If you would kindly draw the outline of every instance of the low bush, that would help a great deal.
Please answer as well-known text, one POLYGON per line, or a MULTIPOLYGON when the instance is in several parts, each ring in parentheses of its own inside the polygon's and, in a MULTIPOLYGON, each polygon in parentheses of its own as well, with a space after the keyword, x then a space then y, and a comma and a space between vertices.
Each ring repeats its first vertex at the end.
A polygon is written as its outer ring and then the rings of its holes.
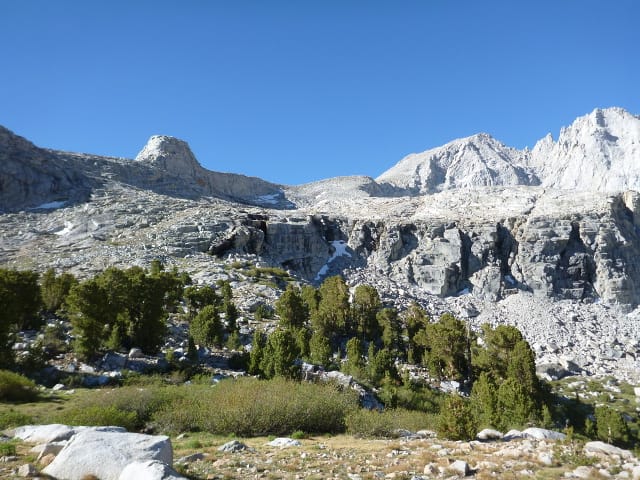
POLYGON ((59 422, 74 425, 97 426, 120 426, 130 431, 135 430, 138 425, 138 419, 135 412, 121 410, 112 405, 104 406, 95 405, 87 407, 76 407, 71 409, 60 415, 59 422))
POLYGON ((337 433, 345 430, 345 419, 349 413, 357 408, 357 395, 351 391, 343 391, 331 384, 314 384, 293 382, 278 378, 268 381, 264 381, 248 378, 242 378, 237 380, 224 380, 214 387, 185 386, 185 395, 161 409, 154 418, 156 426, 161 430, 174 433, 182 431, 205 431, 216 434, 226 435, 233 433, 240 436, 277 435, 284 435, 298 430, 311 433, 337 433))
POLYGON ((178 399, 183 391, 180 387, 172 386, 162 386, 152 384, 146 387, 138 387, 130 386, 113 389, 94 391, 92 395, 85 397, 76 407, 60 414, 57 418, 57 422, 81 425, 110 425, 121 426, 129 430, 138 430, 144 428, 154 413, 165 405, 178 399))
POLYGON ((0 370, 0 401, 21 402, 35 401, 38 397, 38 393, 36 385, 34 382, 23 376, 13 372, 5 370, 0 370))
POLYGON ((435 425, 435 415, 429 414, 423 412, 400 409, 390 409, 382 411, 359 409, 350 413, 346 418, 347 433, 361 437, 378 437, 387 438, 397 436, 397 430, 406 430, 414 432, 424 429, 432 429, 435 425))
POLYGON ((12 441, 10 442, 4 442, 0 443, 0 457, 9 456, 15 456, 16 454, 16 443, 12 441))
POLYGON ((7 411, 0 412, 0 429, 5 429, 34 423, 32 417, 26 414, 11 409, 7 411))

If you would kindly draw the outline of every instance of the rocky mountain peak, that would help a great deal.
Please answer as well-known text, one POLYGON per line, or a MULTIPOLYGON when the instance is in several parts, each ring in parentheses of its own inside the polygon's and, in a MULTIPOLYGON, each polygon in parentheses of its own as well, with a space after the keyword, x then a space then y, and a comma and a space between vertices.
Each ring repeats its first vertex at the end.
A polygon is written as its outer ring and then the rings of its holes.
POLYGON ((155 135, 150 138, 145 146, 136 157, 136 161, 149 164, 156 168, 176 176, 190 178, 196 177, 203 169, 192 152, 187 142, 174 137, 161 135, 155 135))
POLYGON ((429 193, 457 188, 470 188, 492 186, 521 185, 535 185, 539 183, 537 179, 524 165, 524 159, 528 154, 507 146, 486 133, 482 133, 455 140, 443 146, 405 157, 396 165, 378 177, 376 181, 405 189, 412 193, 429 193))
POLYGON ((637 189, 640 185, 640 119, 621 108, 594 109, 591 113, 576 119, 570 126, 562 128, 556 142, 549 135, 538 142, 531 152, 530 165, 538 174, 545 186, 566 189, 608 191, 621 191, 629 189, 637 189))

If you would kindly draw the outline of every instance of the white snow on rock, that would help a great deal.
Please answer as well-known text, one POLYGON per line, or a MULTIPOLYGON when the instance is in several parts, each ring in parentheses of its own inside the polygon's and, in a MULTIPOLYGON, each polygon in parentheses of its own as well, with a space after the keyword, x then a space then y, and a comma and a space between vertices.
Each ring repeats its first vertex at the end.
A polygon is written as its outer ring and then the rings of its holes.
POLYGON ((74 227, 74 225, 70 222, 65 222, 65 227, 61 230, 55 232, 54 231, 55 235, 64 236, 69 234, 73 231, 74 227))
POLYGON ((317 281, 321 280, 321 278, 327 274, 330 265, 333 261, 339 257, 344 256, 351 257, 351 254, 347 250, 348 246, 345 241, 341 240, 336 241, 332 241, 331 244, 334 248, 334 252, 331 257, 327 260, 326 264, 319 270, 314 280, 317 281))
POLYGON ((52 201, 54 202, 50 202, 44 203, 33 208, 33 210, 42 209, 56 209, 61 208, 65 206, 67 202, 65 201, 52 201))

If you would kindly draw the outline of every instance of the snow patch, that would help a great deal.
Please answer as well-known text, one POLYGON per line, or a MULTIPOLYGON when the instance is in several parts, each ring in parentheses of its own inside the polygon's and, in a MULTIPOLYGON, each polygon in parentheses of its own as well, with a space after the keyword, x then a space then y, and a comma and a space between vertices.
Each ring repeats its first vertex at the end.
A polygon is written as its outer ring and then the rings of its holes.
POLYGON ((62 230, 55 232, 53 232, 57 235, 62 236, 67 235, 73 231, 74 225, 70 222, 65 222, 65 226, 62 230))
POLYGON ((314 280, 319 281, 321 277, 327 274, 329 268, 329 264, 339 257, 344 256, 351 257, 351 254, 347 250, 348 246, 345 241, 341 240, 336 241, 332 241, 331 244, 334 248, 334 252, 332 256, 328 259, 326 263, 318 272, 314 280))
POLYGON ((269 204, 274 205, 279 203, 282 195, 282 192, 278 192, 276 193, 259 196, 256 198, 256 202, 264 204, 269 204))
POLYGON ((57 209, 62 207, 66 205, 67 201, 54 201, 52 202, 44 203, 38 206, 33 208, 32 210, 43 209, 57 209))

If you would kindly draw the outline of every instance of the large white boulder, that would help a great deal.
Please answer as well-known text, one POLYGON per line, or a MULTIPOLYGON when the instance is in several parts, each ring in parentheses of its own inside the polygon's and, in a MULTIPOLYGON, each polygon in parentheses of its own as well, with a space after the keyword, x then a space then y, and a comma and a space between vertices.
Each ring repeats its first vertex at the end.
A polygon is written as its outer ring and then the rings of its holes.
POLYGON ((592 441, 585 444, 584 450, 587 455, 616 456, 617 456, 623 459, 630 460, 634 458, 633 452, 623 449, 601 441, 592 441))
POLYGON ((13 437, 21 440, 27 443, 32 443, 43 444, 68 440, 77 433, 84 430, 100 431, 105 432, 127 432, 123 427, 84 427, 70 426, 59 424, 49 424, 47 425, 29 425, 18 427, 13 431, 13 437))
POLYGON ((130 463, 123 469, 118 478, 118 480, 186 480, 186 477, 181 476, 165 463, 155 460, 148 460, 146 461, 137 461, 130 463))
POLYGON ((522 431, 522 436, 525 438, 530 438, 536 440, 565 440, 566 435, 560 432, 558 432, 541 428, 532 427, 526 429, 522 431))
POLYGON ((120 475, 126 466, 136 461, 155 460, 171 465, 173 456, 171 443, 168 437, 121 432, 104 432, 86 429, 76 433, 51 464, 46 467, 43 472, 54 477, 59 480, 80 480, 87 475, 93 475, 102 480, 119 480, 120 475))

